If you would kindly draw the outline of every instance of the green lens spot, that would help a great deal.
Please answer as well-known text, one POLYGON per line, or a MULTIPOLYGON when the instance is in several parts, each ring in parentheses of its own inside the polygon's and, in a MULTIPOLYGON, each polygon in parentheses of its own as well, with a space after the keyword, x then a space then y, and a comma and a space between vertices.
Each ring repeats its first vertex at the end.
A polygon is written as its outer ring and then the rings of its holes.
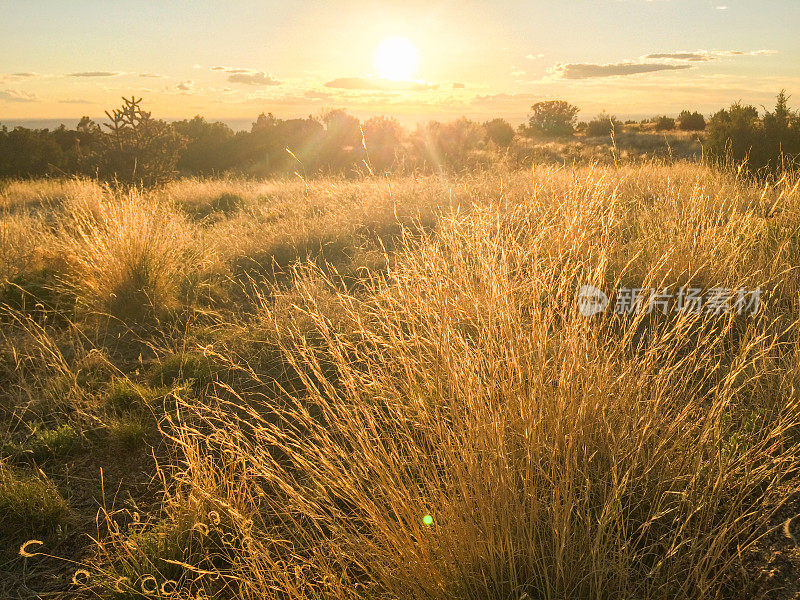
POLYGON ((423 518, 423 523, 426 525, 432 525, 433 521, 433 517, 429 515, 425 515, 423 518))

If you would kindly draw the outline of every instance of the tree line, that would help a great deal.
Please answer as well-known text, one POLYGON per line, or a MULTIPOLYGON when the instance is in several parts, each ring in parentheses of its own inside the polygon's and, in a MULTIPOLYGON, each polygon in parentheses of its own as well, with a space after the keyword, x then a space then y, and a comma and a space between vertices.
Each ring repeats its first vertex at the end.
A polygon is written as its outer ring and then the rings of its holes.
POLYGON ((480 123, 463 118, 445 123, 432 121, 406 132, 393 117, 374 117, 363 122, 341 109, 327 110, 319 115, 296 119, 279 119, 271 113, 261 113, 248 131, 235 132, 223 122, 209 122, 200 116, 170 123, 156 119, 142 108, 141 98, 123 98, 123 106, 106 113, 109 121, 102 126, 84 116, 74 130, 61 126, 55 130, 0 127, 0 178, 27 178, 63 175, 86 175, 117 183, 155 185, 180 175, 205 176, 229 173, 261 177, 289 173, 299 174, 407 171, 456 170, 475 168, 476 157, 539 141, 605 137, 644 131, 664 132, 674 130, 702 133, 705 157, 713 163, 743 165, 747 173, 762 174, 797 168, 800 157, 800 115, 789 108, 787 93, 779 93, 774 110, 761 113, 753 106, 736 103, 706 119, 700 112, 685 110, 676 118, 660 116, 640 122, 623 122, 604 112, 588 122, 578 122, 579 107, 560 100, 534 103, 526 121, 516 129, 502 118, 480 123))

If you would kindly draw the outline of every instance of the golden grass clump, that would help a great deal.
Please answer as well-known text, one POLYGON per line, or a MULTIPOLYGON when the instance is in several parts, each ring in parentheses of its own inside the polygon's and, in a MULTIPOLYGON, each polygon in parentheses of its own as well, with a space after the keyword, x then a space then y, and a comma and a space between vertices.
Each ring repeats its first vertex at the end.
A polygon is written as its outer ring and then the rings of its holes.
POLYGON ((167 202, 159 198, 134 190, 118 198, 102 199, 98 204, 74 203, 60 224, 58 245, 68 264, 64 282, 76 295, 78 304, 87 310, 105 312, 126 322, 136 322, 150 315, 159 315, 177 306, 182 288, 192 272, 200 271, 209 264, 207 254, 199 244, 199 237, 191 224, 167 202))
POLYGON ((40 220, 27 215, 4 215, 0 214, 0 286, 11 280, 41 267, 45 257, 51 253, 52 235, 40 220))

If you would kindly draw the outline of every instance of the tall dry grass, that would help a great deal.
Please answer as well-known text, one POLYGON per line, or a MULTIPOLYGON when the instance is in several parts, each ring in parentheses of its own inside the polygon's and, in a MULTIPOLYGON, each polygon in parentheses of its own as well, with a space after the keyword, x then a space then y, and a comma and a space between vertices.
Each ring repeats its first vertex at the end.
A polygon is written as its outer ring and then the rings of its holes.
POLYGON ((206 355, 224 375, 205 386, 174 384, 161 427, 174 452, 160 461, 165 498, 158 509, 124 527, 110 508, 87 585, 103 596, 127 597, 348 598, 647 599, 748 597, 751 587, 743 562, 765 533, 781 503, 798 491, 800 390, 800 192, 792 179, 764 188, 702 166, 652 164, 614 167, 537 167, 529 172, 474 173, 452 181, 440 178, 247 184, 180 182, 152 195, 103 196, 90 203, 66 201, 56 234, 68 265, 62 275, 83 306, 135 322, 141 315, 115 303, 123 299, 136 306, 188 308, 178 289, 189 272, 203 280, 221 268, 250 277, 250 295, 215 316, 214 327, 177 341, 206 355), (757 315, 655 314, 580 316, 576 292, 585 283, 605 288, 762 287, 763 308, 757 315), (284 278, 255 278, 253 271, 279 262, 284 278), (372 271, 356 263, 366 251, 382 254, 372 271), (237 195, 243 202, 216 202, 223 194, 237 195))
POLYGON ((91 179, 73 178, 69 179, 52 179, 17 181, 8 181, 0 183, 0 210, 9 210, 17 212, 23 210, 44 211, 57 208, 64 202, 110 194, 110 190, 105 186, 91 179))
POLYGON ((785 189, 782 222, 763 217, 764 195, 740 182, 699 169, 549 170, 533 179, 519 174, 502 192, 485 190, 482 205, 443 215, 434 232, 403 238, 386 276, 374 277, 358 295, 345 292, 332 275, 310 265, 295 270, 293 318, 266 294, 255 327, 277 338, 295 377, 278 382, 219 347, 212 351, 241 377, 237 386, 221 385, 201 399, 185 399, 164 426, 180 453, 158 531, 173 539, 170 558, 141 571, 148 552, 121 534, 102 545, 111 567, 104 579, 135 591, 140 583, 247 598, 692 598, 747 597, 741 557, 759 540, 782 500, 796 490, 800 456, 798 379, 797 188, 785 189), (586 282, 612 289, 636 281, 646 289, 682 284, 764 286, 766 308, 756 316, 699 314, 582 317, 576 310, 576 290, 586 282))

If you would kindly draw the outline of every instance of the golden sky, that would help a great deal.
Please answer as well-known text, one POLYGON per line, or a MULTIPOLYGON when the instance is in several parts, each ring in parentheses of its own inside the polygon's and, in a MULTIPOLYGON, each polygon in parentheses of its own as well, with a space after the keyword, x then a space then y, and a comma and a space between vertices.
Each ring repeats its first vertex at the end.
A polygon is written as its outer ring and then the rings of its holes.
POLYGON ((736 100, 768 106, 781 88, 800 94, 800 3, 795 0, 594 0, 406 1, 368 2, 360 0, 298 1, 207 0, 102 2, 95 0, 15 0, 0 2, 0 123, 5 119, 97 117, 120 103, 120 96, 141 95, 154 116, 171 119, 201 114, 211 119, 253 118, 263 110, 285 118, 315 114, 326 108, 344 108, 360 117, 390 113, 405 122, 464 115, 479 119, 501 116, 519 123, 535 101, 562 98, 581 106, 584 120, 605 109, 623 118, 676 112, 685 108, 709 113, 736 100))

